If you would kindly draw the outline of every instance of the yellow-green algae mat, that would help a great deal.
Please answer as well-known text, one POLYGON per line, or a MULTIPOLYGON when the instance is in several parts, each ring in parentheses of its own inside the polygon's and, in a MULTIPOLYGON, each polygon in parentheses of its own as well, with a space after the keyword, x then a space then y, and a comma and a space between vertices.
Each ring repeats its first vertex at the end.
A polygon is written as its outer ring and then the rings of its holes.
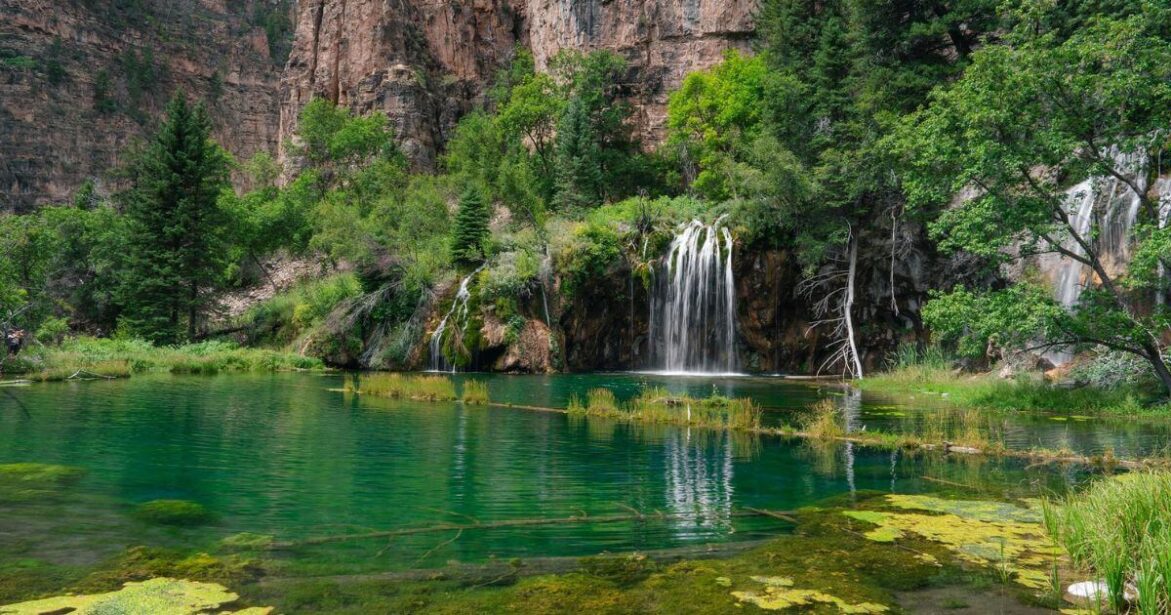
POLYGON ((1049 572, 1063 551, 1049 539, 1042 525, 1042 515, 1039 501, 1023 500, 1023 506, 1000 502, 952 500, 916 495, 887 495, 884 499, 891 508, 914 512, 874 511, 844 511, 845 516, 876 526, 863 534, 866 538, 879 542, 894 542, 904 537, 915 536, 943 545, 961 561, 983 566, 990 566, 1026 588, 1039 589, 1047 587, 1050 581, 1049 572))
POLYGON ((785 577, 774 577, 752 576, 752 580, 765 586, 759 591, 736 591, 732 593, 739 601, 753 604, 764 610, 781 610, 799 606, 810 606, 821 603, 837 606, 841 613, 854 614, 872 614, 883 613, 889 609, 885 605, 870 603, 851 604, 839 598, 817 590, 794 588, 792 579, 785 577))
POLYGON ((166 578, 156 578, 141 582, 130 582, 118 591, 99 594, 61 596, 9 605, 0 607, 0 615, 41 615, 51 613, 68 613, 72 615, 96 615, 109 613, 155 615, 191 615, 205 613, 231 613, 235 615, 267 615, 273 611, 267 607, 254 607, 233 611, 217 610, 223 605, 236 602, 238 595, 217 584, 166 578))

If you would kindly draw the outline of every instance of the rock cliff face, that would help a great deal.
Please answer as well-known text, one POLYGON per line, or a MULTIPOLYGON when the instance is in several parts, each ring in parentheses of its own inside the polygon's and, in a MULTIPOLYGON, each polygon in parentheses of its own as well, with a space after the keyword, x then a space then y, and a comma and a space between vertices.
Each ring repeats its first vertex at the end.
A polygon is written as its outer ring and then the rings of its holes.
POLYGON ((648 145, 662 138, 667 96, 688 72, 715 64, 728 48, 748 48, 755 0, 408 0, 304 0, 299 7, 294 47, 282 84, 281 135, 286 138, 294 134, 297 112, 313 97, 323 97, 358 111, 384 110, 397 128, 404 150, 422 167, 432 166, 436 153, 460 115, 477 103, 497 70, 506 63, 517 45, 530 47, 540 69, 561 49, 588 50, 607 49, 623 55, 629 63, 628 89, 636 110, 635 127, 648 145))
POLYGON ((117 166, 128 147, 145 134, 174 90, 208 101, 216 121, 216 138, 239 159, 261 150, 276 150, 280 64, 270 56, 270 44, 257 17, 288 9, 283 0, 249 0, 241 3, 222 0, 0 0, 0 210, 24 210, 41 203, 65 200, 87 179, 94 180, 100 193, 112 189, 109 171, 117 166))

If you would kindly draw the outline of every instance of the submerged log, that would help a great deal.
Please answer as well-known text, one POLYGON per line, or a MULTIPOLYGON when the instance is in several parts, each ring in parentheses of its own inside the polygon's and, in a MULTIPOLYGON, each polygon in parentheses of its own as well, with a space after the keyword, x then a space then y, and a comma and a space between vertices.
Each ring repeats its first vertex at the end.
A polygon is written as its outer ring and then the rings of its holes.
MULTIPOLYGON (((685 518, 689 515, 654 513, 644 513, 636 511, 628 514, 616 514, 592 516, 586 514, 555 518, 535 518, 513 519, 482 523, 478 522, 466 524, 446 523, 430 526, 397 529, 354 534, 315 537, 296 541, 274 542, 267 546, 267 550, 286 550, 300 547, 345 542, 453 531, 473 531, 510 528, 547 526, 571 524, 597 524, 639 521, 662 521, 685 518)), ((733 517, 753 517, 764 516, 792 523, 796 522, 794 511, 770 511, 759 509, 747 509, 742 511, 734 511, 729 514, 733 517)))
POLYGON ((470 585, 497 583, 522 577, 552 574, 564 574, 582 569, 588 561, 609 560, 624 560, 637 557, 661 564, 693 559, 711 559, 734 556, 768 544, 772 539, 696 545, 665 549, 601 554, 586 556, 568 556, 521 558, 491 561, 479 564, 456 564, 441 568, 422 568, 390 572, 326 576, 305 578, 293 577, 265 577, 257 582, 263 586, 278 586, 311 580, 338 583, 375 582, 449 581, 470 585))

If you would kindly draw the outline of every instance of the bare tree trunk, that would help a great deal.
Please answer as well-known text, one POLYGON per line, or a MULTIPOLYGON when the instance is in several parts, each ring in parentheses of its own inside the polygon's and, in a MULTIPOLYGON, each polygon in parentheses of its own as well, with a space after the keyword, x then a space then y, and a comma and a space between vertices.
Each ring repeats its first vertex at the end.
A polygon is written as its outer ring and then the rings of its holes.
POLYGON ((863 371, 857 347, 855 331, 852 316, 852 307, 854 302, 858 243, 856 236, 851 230, 849 254, 849 264, 846 293, 845 299, 843 303, 842 314, 846 327, 847 341, 850 351, 850 359, 853 364, 854 376, 859 379, 863 379, 863 371))

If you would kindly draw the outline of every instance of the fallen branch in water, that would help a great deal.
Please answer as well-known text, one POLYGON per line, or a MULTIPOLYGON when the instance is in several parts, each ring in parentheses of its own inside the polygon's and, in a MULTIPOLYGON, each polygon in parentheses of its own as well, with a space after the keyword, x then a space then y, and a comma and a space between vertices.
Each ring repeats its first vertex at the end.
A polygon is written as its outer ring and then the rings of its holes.
MULTIPOLYGON (((634 521, 662 521, 687 518, 692 515, 635 512, 627 514, 615 514, 594 516, 582 515, 554 518, 536 518, 514 519, 483 523, 469 524, 459 524, 447 523, 431 526, 398 529, 355 534, 316 537, 297 541, 275 542, 266 548, 272 550, 285 550, 308 546, 422 534, 455 531, 461 532, 466 531, 589 523, 593 524, 616 523, 634 521)), ((730 517, 753 517, 764 516, 792 523, 796 522, 793 511, 768 511, 760 509, 746 509, 729 513, 730 517)))
POLYGON ((65 380, 82 379, 98 379, 113 380, 117 378, 114 376, 107 376, 99 374, 83 369, 79 369, 65 380))

